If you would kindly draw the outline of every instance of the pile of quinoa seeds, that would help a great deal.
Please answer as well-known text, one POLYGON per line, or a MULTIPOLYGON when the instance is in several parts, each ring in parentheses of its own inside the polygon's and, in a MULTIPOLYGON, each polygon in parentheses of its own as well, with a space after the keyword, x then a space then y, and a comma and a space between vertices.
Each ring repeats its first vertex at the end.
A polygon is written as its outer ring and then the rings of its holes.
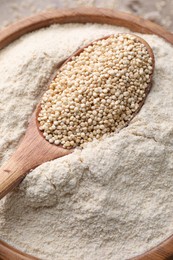
POLYGON ((145 97, 153 69, 152 64, 152 59, 145 45, 135 35, 129 34, 116 34, 104 39, 98 40, 84 49, 79 55, 73 57, 59 69, 56 76, 43 96, 41 102, 41 109, 38 118, 40 129, 43 133, 44 137, 50 142, 68 149, 78 146, 83 146, 84 142, 91 142, 94 138, 99 139, 105 135, 119 130, 128 124, 140 107, 145 97))

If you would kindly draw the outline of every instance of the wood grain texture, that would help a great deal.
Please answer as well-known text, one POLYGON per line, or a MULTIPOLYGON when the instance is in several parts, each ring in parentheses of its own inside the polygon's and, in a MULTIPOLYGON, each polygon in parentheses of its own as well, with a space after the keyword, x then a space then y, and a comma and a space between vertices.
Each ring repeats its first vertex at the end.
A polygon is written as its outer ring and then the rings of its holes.
POLYGON ((25 253, 23 253, 19 250, 18 250, 4 242, 5 241, 0 240, 0 260, 39 260, 39 259, 29 255, 25 253))
MULTIPOLYGON (((104 24, 103 23, 119 26, 123 26, 128 28, 136 32, 144 33, 155 34, 161 37, 172 44, 173 44, 173 35, 160 26, 153 23, 142 18, 133 15, 111 10, 106 9, 88 8, 76 8, 78 9, 60 10, 56 10, 43 13, 26 19, 8 27, 0 33, 0 49, 5 47, 16 39, 25 34, 34 30, 56 23, 62 23, 77 22, 81 23, 92 22, 104 24)), ((169 260, 173 259, 173 236, 172 236, 159 245, 151 250, 140 256, 133 258, 133 260, 169 260)), ((0 260, 28 260, 37 259, 12 248, 2 241, 0 241, 0 260)), ((13 159, 14 167, 17 167, 14 162, 16 158, 13 159)), ((7 166, 5 170, 10 170, 7 166)), ((28 156, 34 156, 29 153, 28 156)), ((24 169, 27 170, 27 164, 24 169)), ((38 143, 39 146, 39 140, 38 143)))

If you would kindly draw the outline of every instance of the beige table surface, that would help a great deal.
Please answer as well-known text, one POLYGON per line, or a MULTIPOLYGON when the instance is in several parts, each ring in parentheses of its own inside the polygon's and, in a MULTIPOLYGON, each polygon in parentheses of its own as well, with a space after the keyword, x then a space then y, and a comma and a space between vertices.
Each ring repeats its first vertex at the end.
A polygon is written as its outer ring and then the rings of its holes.
POLYGON ((47 10, 54 8, 70 8, 82 6, 91 7, 91 6, 108 8, 113 9, 129 12, 139 15, 143 17, 151 20, 162 25, 168 29, 173 32, 173 0, 0 0, 0 29, 19 19, 47 10))

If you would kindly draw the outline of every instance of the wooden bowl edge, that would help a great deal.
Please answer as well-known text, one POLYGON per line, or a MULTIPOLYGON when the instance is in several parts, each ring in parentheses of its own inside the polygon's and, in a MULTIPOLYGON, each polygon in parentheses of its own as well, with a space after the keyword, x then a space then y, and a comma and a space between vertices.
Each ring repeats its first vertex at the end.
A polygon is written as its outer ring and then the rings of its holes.
POLYGON ((109 9, 97 8, 92 7, 90 8, 79 7, 81 8, 63 9, 58 9, 41 13, 21 20, 7 27, 0 32, 0 50, 8 45, 8 44, 17 39, 21 36, 32 31, 48 26, 55 23, 87 23, 102 23, 109 24, 128 28, 133 31, 143 33, 151 34, 155 34, 161 37, 173 45, 173 34, 169 32, 161 26, 157 24, 145 19, 135 15, 123 12, 115 11, 109 9))

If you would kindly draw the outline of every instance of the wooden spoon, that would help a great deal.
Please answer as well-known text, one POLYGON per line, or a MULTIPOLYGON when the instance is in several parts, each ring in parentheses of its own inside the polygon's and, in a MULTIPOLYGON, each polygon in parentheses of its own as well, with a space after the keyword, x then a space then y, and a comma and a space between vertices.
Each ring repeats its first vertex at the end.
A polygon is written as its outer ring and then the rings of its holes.
MULTIPOLYGON (((39 129, 38 120, 37 122, 37 117, 40 111, 40 103, 36 109, 31 118, 27 129, 24 137, 21 141, 17 149, 12 156, 0 169, 0 199, 2 198, 15 187, 17 186, 30 170, 40 165, 45 162, 67 155, 74 150, 69 150, 65 149, 60 146, 58 146, 51 144, 43 137, 42 133, 39 129)), ((146 97, 149 92, 151 87, 151 82, 152 76, 154 69, 154 57, 153 52, 150 46, 140 37, 136 36, 140 42, 145 45, 151 58, 153 62, 153 69, 148 86, 146 89, 146 97)), ((79 49, 63 63, 60 67, 71 60, 73 56, 77 56, 87 47, 93 44, 96 41, 94 41, 84 47, 79 49)), ((138 112, 144 103, 145 99, 141 101, 138 111, 135 114, 138 112)), ((97 40, 107 39, 110 35, 97 40)))

